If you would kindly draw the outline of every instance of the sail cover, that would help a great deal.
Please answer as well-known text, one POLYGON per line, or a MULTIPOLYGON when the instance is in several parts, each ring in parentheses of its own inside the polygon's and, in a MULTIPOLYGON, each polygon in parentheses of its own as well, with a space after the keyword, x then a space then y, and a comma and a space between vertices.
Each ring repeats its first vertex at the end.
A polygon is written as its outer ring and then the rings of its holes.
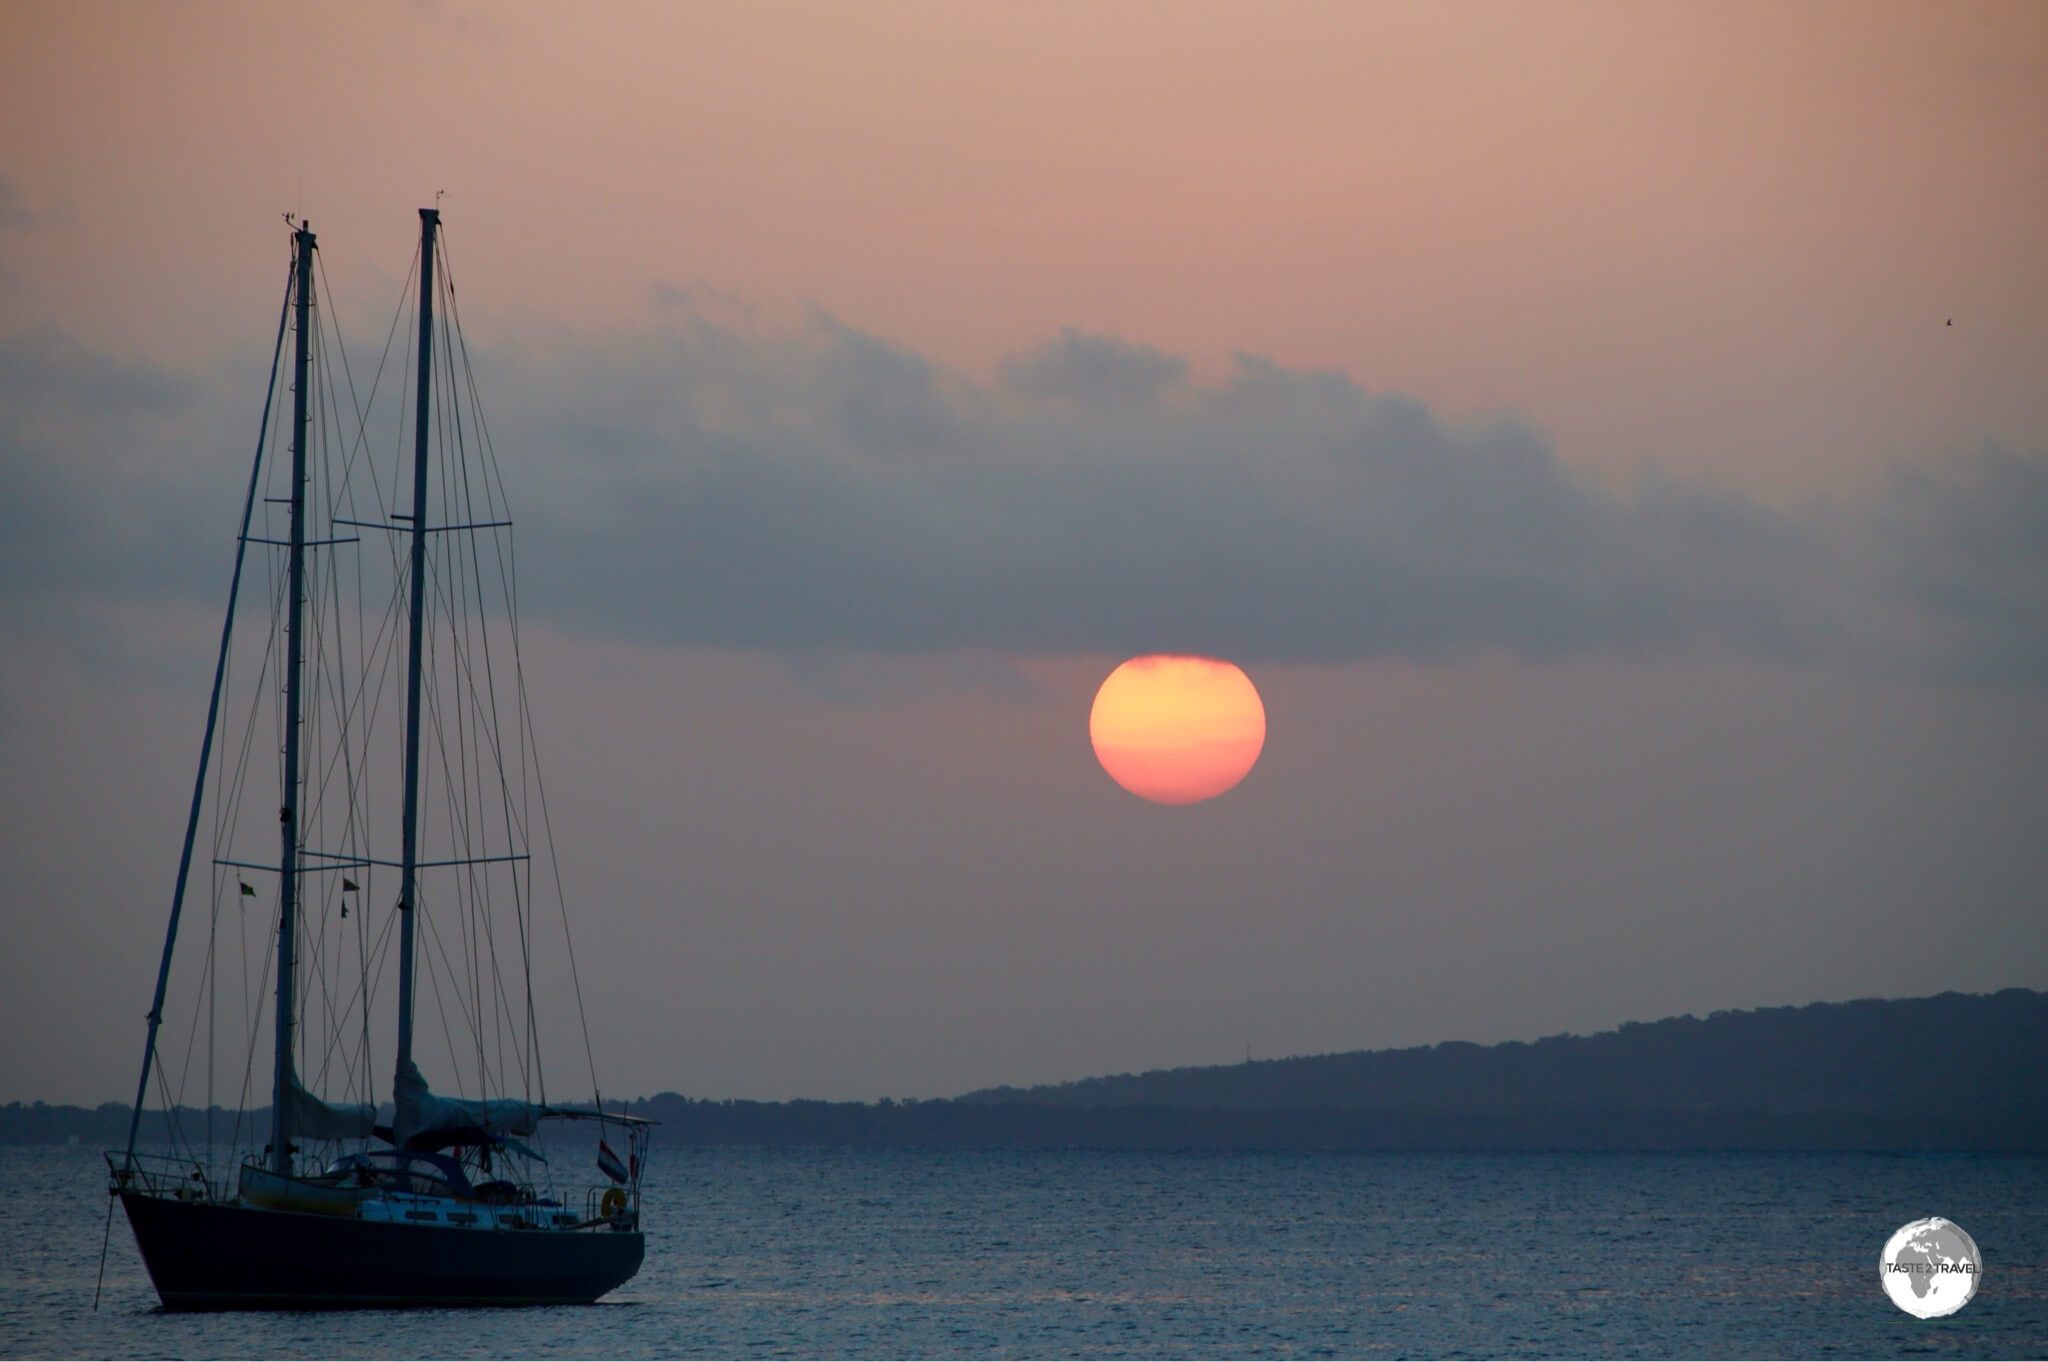
POLYGON ((408 1060, 399 1067, 395 1081, 393 1143, 405 1149, 430 1150, 461 1144, 494 1142, 507 1137, 534 1133, 542 1108, 516 1099, 469 1100, 443 1097, 432 1093, 416 1066, 408 1060))
POLYGON ((375 1107, 365 1104, 333 1104, 304 1089, 295 1076, 290 1076, 286 1090, 286 1100, 289 1105, 289 1129, 298 1135, 311 1139, 361 1139, 371 1136, 375 1120, 375 1107))

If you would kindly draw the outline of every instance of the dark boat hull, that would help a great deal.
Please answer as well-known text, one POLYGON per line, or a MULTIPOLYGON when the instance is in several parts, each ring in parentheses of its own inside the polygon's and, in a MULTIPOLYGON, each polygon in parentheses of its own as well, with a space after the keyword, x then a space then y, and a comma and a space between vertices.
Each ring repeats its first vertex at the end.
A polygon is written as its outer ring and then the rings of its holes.
POLYGON ((188 1202, 127 1192, 121 1198, 148 1270, 166 1309, 307 1309, 419 1306, 498 1306, 590 1303, 631 1278, 643 1262, 644 1238, 638 1231, 475 1230, 443 1226, 388 1223, 254 1208, 216 1202, 188 1202))

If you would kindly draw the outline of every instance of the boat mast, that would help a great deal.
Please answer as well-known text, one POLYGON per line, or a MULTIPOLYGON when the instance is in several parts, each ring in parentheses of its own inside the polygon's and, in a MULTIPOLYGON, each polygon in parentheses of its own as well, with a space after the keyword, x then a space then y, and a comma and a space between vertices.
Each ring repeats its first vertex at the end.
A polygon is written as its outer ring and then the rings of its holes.
POLYGON ((291 1112, 295 1082, 292 1047, 295 1000, 295 956, 299 877, 299 839, 297 816, 299 803, 303 610, 305 591, 305 508, 312 287, 314 235, 305 222, 296 230, 296 332, 294 366, 286 677, 285 756, 281 809, 280 910, 277 970, 271 1168, 284 1177, 292 1173, 291 1112))
POLYGON ((427 475, 431 409, 432 308, 434 295, 434 255, 439 209, 422 208, 416 427, 412 509, 411 514, 409 640, 404 777, 403 836, 400 899, 400 955, 397 1072, 401 1080, 412 1068, 417 874, 423 629, 425 604, 427 475))

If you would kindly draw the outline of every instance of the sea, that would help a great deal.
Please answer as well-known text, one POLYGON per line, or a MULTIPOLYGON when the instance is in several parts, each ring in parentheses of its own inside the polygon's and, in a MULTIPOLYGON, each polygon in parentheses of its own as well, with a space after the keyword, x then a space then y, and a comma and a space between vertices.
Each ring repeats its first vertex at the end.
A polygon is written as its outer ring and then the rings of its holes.
POLYGON ((2048 1352, 2048 1158, 1813 1154, 1183 1153, 1071 1150, 659 1149, 645 1191, 648 1260, 637 1278, 596 1306, 569 1308, 176 1314, 161 1311, 119 1210, 110 1219, 100 1155, 87 1148, 0 1147, 0 1354, 11 1357, 963 1357, 2038 1357, 2048 1352), (1891 1305, 1878 1281, 1881 1248, 1901 1224, 1937 1214, 1957 1222, 1977 1243, 1985 1263, 1977 1296, 1952 1317, 1921 1321, 1891 1305))

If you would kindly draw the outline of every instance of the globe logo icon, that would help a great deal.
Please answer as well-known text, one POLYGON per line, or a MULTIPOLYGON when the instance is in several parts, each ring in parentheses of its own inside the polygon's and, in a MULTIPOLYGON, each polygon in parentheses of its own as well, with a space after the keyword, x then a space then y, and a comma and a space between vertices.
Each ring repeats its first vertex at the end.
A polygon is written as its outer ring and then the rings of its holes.
POLYGON ((1961 1309, 1974 1295, 1982 1278, 1982 1260, 1975 1242, 1956 1224, 1939 1216, 1909 1222, 1894 1233, 1884 1247, 1879 1266, 1881 1284, 1887 1295, 1901 1310, 1921 1319, 1944 1317, 1961 1309))

